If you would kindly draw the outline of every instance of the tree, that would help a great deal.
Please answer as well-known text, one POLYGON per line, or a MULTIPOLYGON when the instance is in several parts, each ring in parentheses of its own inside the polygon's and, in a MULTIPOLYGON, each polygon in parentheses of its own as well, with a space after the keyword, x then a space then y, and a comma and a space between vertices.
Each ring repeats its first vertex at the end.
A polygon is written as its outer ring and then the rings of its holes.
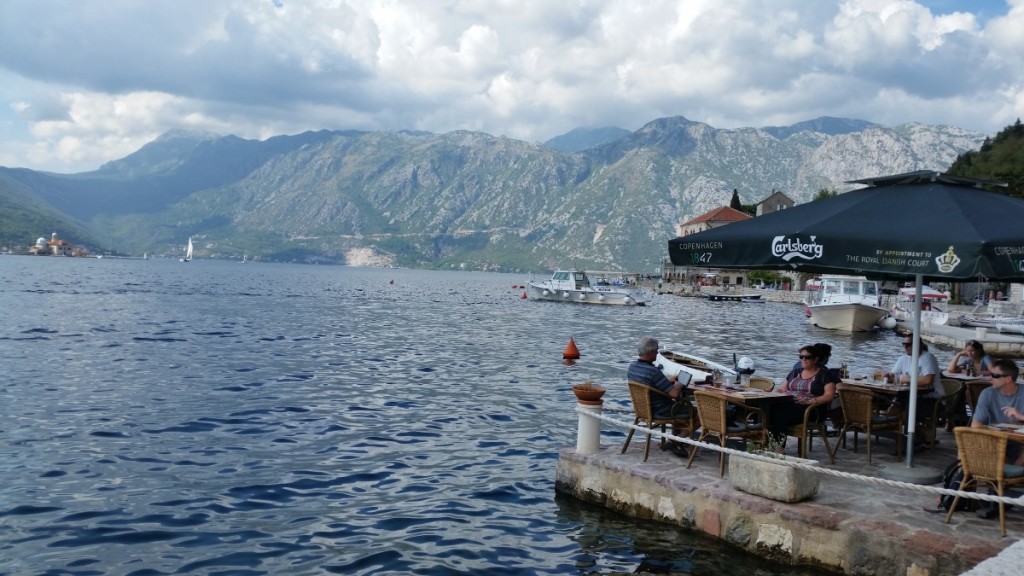
POLYGON ((822 188, 813 196, 812 201, 815 201, 837 196, 841 193, 834 188, 822 188))
POLYGON ((1019 118, 1016 123, 1003 129, 993 138, 986 138, 978 151, 969 151, 959 155, 947 171, 949 174, 1006 183, 1007 188, 995 187, 993 191, 1019 198, 1024 198, 1024 126, 1019 118))
POLYGON ((737 189, 734 189, 730 203, 730 207, 736 210, 742 211, 743 206, 739 197, 737 189))

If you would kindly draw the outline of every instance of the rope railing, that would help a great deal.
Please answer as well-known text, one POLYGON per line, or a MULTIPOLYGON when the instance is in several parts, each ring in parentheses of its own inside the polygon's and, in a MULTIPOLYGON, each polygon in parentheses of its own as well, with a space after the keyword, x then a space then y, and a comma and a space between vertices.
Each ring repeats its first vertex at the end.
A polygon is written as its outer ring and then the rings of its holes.
POLYGON ((811 471, 820 474, 854 481, 939 495, 948 495, 995 503, 1001 502, 1005 504, 1024 507, 1024 495, 1017 497, 990 495, 977 492, 967 492, 931 486, 922 485, 841 471, 804 463, 790 458, 746 452, 708 443, 699 442, 691 438, 677 436, 670 433, 650 428, 608 416, 604 412, 627 414, 634 414, 631 410, 612 408, 604 408, 601 413, 579 409, 578 404, 576 409, 579 414, 599 420, 621 428, 632 429, 645 434, 649 433, 656 438, 662 438, 700 448, 725 453, 730 455, 778 464, 811 471))

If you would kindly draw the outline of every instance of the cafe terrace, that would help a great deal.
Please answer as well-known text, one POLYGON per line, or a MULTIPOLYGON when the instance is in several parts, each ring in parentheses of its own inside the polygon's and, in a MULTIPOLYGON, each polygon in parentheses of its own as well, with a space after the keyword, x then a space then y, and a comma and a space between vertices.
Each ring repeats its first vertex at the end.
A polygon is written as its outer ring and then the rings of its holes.
MULTIPOLYGON (((786 564, 818 566, 841 574, 920 576, 1019 574, 1024 557, 1024 507, 1006 506, 1006 536, 1001 538, 998 518, 982 519, 974 512, 955 512, 947 525, 945 513, 929 513, 944 492, 940 483, 922 485, 887 478, 899 477, 908 464, 896 458, 896 438, 890 435, 872 441, 872 463, 868 464, 865 435, 861 434, 856 452, 851 431, 844 446, 840 445, 831 464, 821 438, 812 438, 805 465, 797 456, 797 438, 788 438, 785 462, 791 467, 817 471, 817 489, 803 501, 786 502, 741 491, 733 484, 733 463, 752 459, 747 452, 719 448, 717 441, 702 444, 690 469, 687 460, 659 447, 659 433, 656 428, 647 461, 643 459, 647 431, 642 422, 636 426, 625 381, 608 387, 603 404, 580 401, 578 446, 560 451, 556 475, 556 490, 634 517, 698 531, 756 555, 786 564), (726 451, 729 464, 721 476, 717 449, 726 451), (627 449, 623 452, 624 438, 632 427, 635 431, 627 449)), ((937 475, 957 457, 955 433, 938 427, 935 447, 915 450, 912 475, 934 471, 937 475)), ((675 440, 697 445, 694 440, 667 435, 675 440)), ((995 500, 983 489, 981 499, 995 500)), ((832 447, 841 439, 829 437, 832 447)))

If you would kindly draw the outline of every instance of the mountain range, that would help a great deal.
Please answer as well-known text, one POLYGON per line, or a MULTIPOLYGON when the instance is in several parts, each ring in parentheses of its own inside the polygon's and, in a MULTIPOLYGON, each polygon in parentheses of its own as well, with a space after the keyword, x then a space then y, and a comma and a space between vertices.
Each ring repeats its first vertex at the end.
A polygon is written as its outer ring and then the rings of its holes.
POLYGON ((238 258, 361 265, 542 271, 560 266, 653 273, 660 266, 676 225, 729 202, 735 189, 744 204, 755 204, 777 189, 800 204, 822 189, 849 190, 849 180, 920 170, 946 170, 961 153, 979 148, 986 135, 953 127, 910 123, 891 128, 856 119, 820 118, 784 127, 720 129, 681 117, 657 118, 634 132, 613 127, 579 129, 540 144, 475 132, 317 131, 258 140, 183 131, 168 132, 132 154, 86 173, 60 174, 0 167, 0 243, 17 252, 50 233, 95 252, 178 257, 189 237, 194 238, 197 258, 238 258))

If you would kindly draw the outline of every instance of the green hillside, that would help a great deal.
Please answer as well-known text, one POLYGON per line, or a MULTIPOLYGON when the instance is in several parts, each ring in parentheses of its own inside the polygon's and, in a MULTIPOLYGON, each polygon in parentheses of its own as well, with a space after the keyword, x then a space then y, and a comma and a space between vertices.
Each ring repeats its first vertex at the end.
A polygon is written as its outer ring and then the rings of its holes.
POLYGON ((951 174, 1008 183, 1005 194, 1024 199, 1024 126, 1019 118, 1016 123, 1003 129, 993 138, 986 138, 979 150, 966 152, 960 155, 948 170, 951 174))

